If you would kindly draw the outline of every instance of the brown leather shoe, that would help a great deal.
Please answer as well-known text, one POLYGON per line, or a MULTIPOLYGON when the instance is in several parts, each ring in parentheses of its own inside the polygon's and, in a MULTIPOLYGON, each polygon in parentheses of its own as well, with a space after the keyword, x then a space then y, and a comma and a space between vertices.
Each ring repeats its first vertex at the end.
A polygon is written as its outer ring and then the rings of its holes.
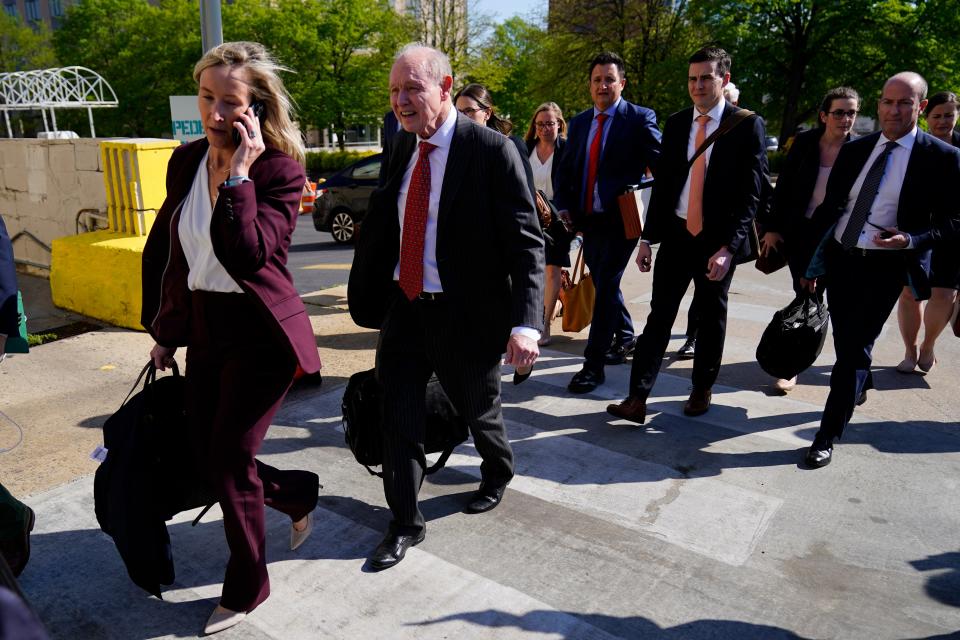
POLYGON ((709 410, 712 398, 712 391, 709 389, 701 389, 693 388, 689 398, 685 404, 683 410, 684 414, 690 416, 698 416, 704 414, 709 410))
POLYGON ((641 424, 645 423, 646 407, 645 400, 632 395, 627 397, 624 401, 618 404, 610 404, 607 408, 607 412, 615 417, 627 420, 641 424))

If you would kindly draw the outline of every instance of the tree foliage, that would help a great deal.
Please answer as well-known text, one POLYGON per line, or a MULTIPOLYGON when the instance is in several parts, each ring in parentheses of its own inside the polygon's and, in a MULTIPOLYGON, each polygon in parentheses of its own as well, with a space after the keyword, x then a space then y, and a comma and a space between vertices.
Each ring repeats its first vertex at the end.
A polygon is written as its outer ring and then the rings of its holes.
POLYGON ((458 87, 474 81, 484 84, 491 92, 495 100, 495 105, 501 113, 513 119, 519 130, 540 103, 553 99, 545 86, 540 82, 544 48, 545 32, 537 26, 518 17, 514 17, 493 28, 491 34, 479 48, 478 54, 470 61, 463 74, 458 80, 458 87))
POLYGON ((36 30, 24 24, 19 19, 0 12, 0 72, 11 72, 56 67, 56 57, 50 45, 50 33, 43 24, 38 25, 36 30))
POLYGON ((343 149, 347 125, 379 123, 389 104, 387 88, 389 70, 396 50, 413 36, 413 22, 396 13, 385 0, 328 0, 324 2, 293 0, 240 0, 224 8, 225 38, 254 40, 264 43, 293 72, 283 79, 298 105, 301 124, 334 129, 343 149))
POLYGON ((589 94, 587 90, 589 61, 599 52, 609 50, 620 54, 625 60, 627 82, 624 95, 628 100, 655 109, 661 118, 686 105, 685 77, 688 57, 705 36, 698 22, 691 19, 689 3, 685 0, 601 0, 587 4, 571 0, 560 0, 552 4, 549 20, 548 57, 553 63, 546 71, 550 77, 549 83, 578 108, 589 106, 589 94))
POLYGON ((710 26, 717 39, 734 54, 734 79, 742 91, 741 102, 764 113, 770 129, 779 128, 782 141, 793 134, 799 124, 814 117, 823 94, 832 86, 851 85, 864 96, 864 109, 867 115, 875 113, 875 101, 885 78, 900 70, 914 70, 926 76, 934 90, 957 87, 960 80, 960 66, 952 55, 946 54, 957 40, 960 16, 953 0, 708 0, 700 5, 703 21, 710 26))
MULTIPOLYGON (((60 63, 65 66, 80 65, 98 72, 113 87, 121 106, 116 109, 98 109, 96 115, 98 136, 156 136, 170 129, 170 110, 168 96, 194 93, 196 89, 191 76, 193 65, 201 53, 199 19, 195 4, 186 0, 160 0, 156 6, 139 0, 85 0, 69 7, 63 25, 53 34, 54 47, 60 63)), ((65 122, 85 118, 86 114, 74 114, 65 118, 65 122)))

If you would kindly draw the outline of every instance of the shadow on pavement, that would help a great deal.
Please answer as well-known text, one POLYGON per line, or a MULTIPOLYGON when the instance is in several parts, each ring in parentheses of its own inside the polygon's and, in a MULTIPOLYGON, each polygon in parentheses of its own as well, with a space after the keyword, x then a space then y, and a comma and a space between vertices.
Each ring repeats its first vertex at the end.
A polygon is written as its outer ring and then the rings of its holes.
POLYGON ((776 627, 726 620, 701 620, 663 629, 649 619, 639 616, 620 617, 601 614, 593 614, 563 611, 539 610, 531 611, 519 616, 502 611, 488 609, 483 611, 467 612, 416 623, 417 626, 426 626, 453 621, 464 621, 493 629, 512 628, 531 633, 549 633, 553 637, 574 640, 599 637, 590 632, 600 628, 612 638, 682 640, 713 640, 723 638, 747 640, 797 639, 802 637, 792 632, 776 627), (584 629, 583 625, 577 623, 585 623, 596 629, 584 629))
POLYGON ((960 552, 950 552, 928 557, 924 559, 912 561, 908 563, 920 572, 937 571, 939 572, 928 577, 924 588, 928 596, 940 603, 955 607, 960 607, 960 552))

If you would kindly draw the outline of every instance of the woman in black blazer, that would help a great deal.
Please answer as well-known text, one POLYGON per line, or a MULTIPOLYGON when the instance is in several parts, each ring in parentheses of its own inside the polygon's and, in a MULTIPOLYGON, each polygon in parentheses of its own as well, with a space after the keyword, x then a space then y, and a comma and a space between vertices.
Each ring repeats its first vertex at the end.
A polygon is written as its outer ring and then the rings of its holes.
MULTIPOLYGON (((860 97, 854 89, 847 87, 838 87, 830 90, 824 97, 819 113, 820 126, 816 129, 799 133, 795 137, 777 181, 772 206, 768 214, 760 221, 766 231, 761 240, 761 252, 765 253, 778 246, 786 255, 793 281, 794 291, 799 295, 802 291, 799 281, 803 276, 820 239, 812 231, 809 218, 823 200, 830 171, 842 145, 849 140, 860 106, 860 97)), ((797 384, 796 377, 790 380, 778 379, 774 385, 779 390, 785 392, 797 384)))
MULTIPOLYGON (((949 246, 942 244, 933 246, 930 271, 931 297, 925 306, 916 299, 909 286, 904 288, 898 303, 898 321, 905 348, 905 357, 896 368, 900 373, 912 373, 917 367, 924 372, 929 372, 936 362, 934 350, 936 340, 949 322, 960 285, 960 252, 955 244, 949 246), (918 349, 918 342, 921 320, 924 327, 924 338, 918 349)), ((929 133, 947 144, 960 148, 960 134, 955 129, 960 106, 957 95, 952 92, 944 91, 930 97, 924 112, 929 133)))
MULTIPOLYGON (((548 199, 553 200, 561 155, 566 141, 566 123, 560 108, 555 102, 547 102, 540 105, 534 114, 525 137, 526 149, 532 169, 536 189, 545 193, 548 199)), ((571 266, 569 255, 573 234, 567 231, 559 220, 554 220, 548 228, 545 240, 545 284, 544 309, 545 329, 539 344, 545 346, 551 343, 551 326, 560 292, 561 278, 561 268, 571 266)))

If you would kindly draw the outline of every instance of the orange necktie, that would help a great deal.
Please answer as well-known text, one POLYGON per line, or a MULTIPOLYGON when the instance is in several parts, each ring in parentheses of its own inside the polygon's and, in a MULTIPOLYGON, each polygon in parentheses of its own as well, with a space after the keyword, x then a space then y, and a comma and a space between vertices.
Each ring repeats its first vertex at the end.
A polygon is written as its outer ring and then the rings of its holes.
MULTIPOLYGON (((697 157, 690 170, 688 202, 686 226, 691 235, 696 236, 703 230, 703 194, 706 166, 706 154, 702 153, 697 157)), ((699 115, 696 119, 699 125, 695 140, 695 149, 699 149, 706 137, 706 126, 711 117, 707 115, 699 115)))

